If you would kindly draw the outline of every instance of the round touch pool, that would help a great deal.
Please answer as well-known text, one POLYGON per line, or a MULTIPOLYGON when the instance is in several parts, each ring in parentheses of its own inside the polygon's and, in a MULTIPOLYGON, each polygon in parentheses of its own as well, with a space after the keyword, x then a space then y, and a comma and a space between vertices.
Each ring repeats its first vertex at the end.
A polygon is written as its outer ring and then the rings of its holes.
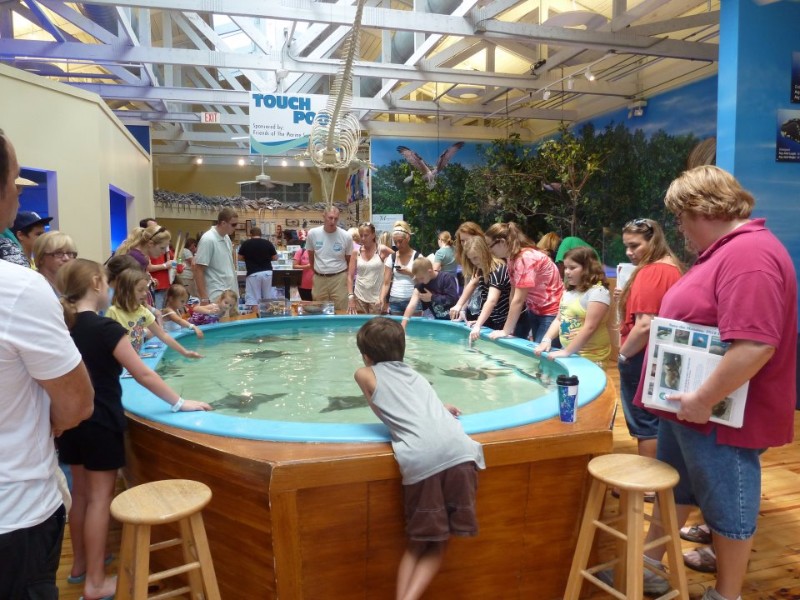
MULTIPOLYGON (((170 349, 145 347, 145 359, 183 398, 206 401, 216 409, 212 412, 170 412, 170 407, 131 379, 123 377, 123 402, 126 410, 153 421, 198 432, 231 437, 290 442, 384 442, 390 439, 386 428, 371 411, 352 376, 363 363, 355 343, 356 332, 368 317, 354 316, 321 316, 248 320, 204 328, 205 339, 198 339, 192 334, 180 335, 180 343, 205 357, 198 360, 186 359, 170 349)), ((589 403, 601 393, 606 383, 604 371, 589 361, 577 357, 550 362, 532 355, 532 343, 515 338, 491 341, 485 328, 482 338, 469 347, 468 330, 462 323, 413 319, 408 326, 405 361, 430 382, 443 402, 455 405, 463 412, 460 419, 467 434, 506 429, 558 416, 556 376, 565 372, 580 377, 579 407, 589 403)))

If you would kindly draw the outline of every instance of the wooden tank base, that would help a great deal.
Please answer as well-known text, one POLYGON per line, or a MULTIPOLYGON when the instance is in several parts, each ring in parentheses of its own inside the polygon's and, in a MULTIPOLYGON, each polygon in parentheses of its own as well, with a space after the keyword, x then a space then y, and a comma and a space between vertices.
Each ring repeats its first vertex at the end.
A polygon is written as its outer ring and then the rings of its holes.
MULTIPOLYGON (((199 434, 157 424, 129 415, 127 480, 130 485, 166 478, 189 478, 209 484, 214 497, 203 513, 223 599, 393 599, 396 570, 405 544, 400 476, 388 444, 307 444, 263 442, 199 434)), ((612 451, 612 425, 616 394, 609 386, 598 399, 580 410, 578 423, 569 425, 552 418, 546 422, 474 436, 483 444, 487 468, 479 474, 478 507, 480 534, 474 538, 452 539, 442 568, 424 597, 430 599, 534 598, 541 600, 562 598, 588 487, 587 463, 593 456, 612 451)))

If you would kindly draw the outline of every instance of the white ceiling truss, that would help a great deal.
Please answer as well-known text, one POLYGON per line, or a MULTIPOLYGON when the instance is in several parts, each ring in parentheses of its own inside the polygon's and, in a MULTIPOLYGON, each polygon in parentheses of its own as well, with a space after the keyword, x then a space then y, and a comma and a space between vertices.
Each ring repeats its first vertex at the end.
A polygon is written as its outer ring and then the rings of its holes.
MULTIPOLYGON (((404 136, 453 137, 484 140, 504 137, 513 131, 530 141, 554 131, 560 123, 585 119, 717 72, 720 0, 368 0, 362 19, 361 57, 354 67, 353 106, 366 133, 404 136)), ((80 3, 51 0, 0 0, 0 61, 100 94, 124 122, 152 124, 153 154, 166 162, 187 161, 196 156, 225 165, 248 153, 248 93, 326 94, 339 65, 339 54, 355 14, 355 0, 135 0, 80 3), (220 125, 200 124, 201 111, 222 113, 220 125)))

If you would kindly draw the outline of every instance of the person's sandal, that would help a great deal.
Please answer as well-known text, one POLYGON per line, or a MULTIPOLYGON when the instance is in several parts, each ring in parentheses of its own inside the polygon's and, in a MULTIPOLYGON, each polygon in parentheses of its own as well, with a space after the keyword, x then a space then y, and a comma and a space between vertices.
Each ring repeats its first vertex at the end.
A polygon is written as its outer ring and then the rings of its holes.
POLYGON ((701 546, 690 551, 683 553, 683 559, 685 566, 693 570, 704 573, 716 573, 717 569, 717 563, 716 556, 712 547, 708 546, 701 546))
POLYGON ((698 544, 707 545, 711 544, 712 538, 710 531, 705 523, 681 528, 679 534, 681 539, 698 544))

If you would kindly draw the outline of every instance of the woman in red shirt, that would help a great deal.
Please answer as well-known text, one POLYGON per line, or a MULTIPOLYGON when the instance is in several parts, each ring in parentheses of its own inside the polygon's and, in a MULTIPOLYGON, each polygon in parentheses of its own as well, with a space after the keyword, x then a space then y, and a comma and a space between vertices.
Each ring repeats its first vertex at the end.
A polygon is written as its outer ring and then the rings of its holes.
POLYGON ((633 219, 623 227, 623 242, 628 258, 636 266, 619 297, 619 313, 622 317, 618 366, 620 374, 620 389, 624 414, 630 435, 638 440, 638 451, 640 455, 655 458, 658 429, 658 417, 632 403, 640 381, 652 319, 658 314, 662 299, 669 288, 681 277, 683 266, 670 248, 659 224, 651 219, 633 219))

